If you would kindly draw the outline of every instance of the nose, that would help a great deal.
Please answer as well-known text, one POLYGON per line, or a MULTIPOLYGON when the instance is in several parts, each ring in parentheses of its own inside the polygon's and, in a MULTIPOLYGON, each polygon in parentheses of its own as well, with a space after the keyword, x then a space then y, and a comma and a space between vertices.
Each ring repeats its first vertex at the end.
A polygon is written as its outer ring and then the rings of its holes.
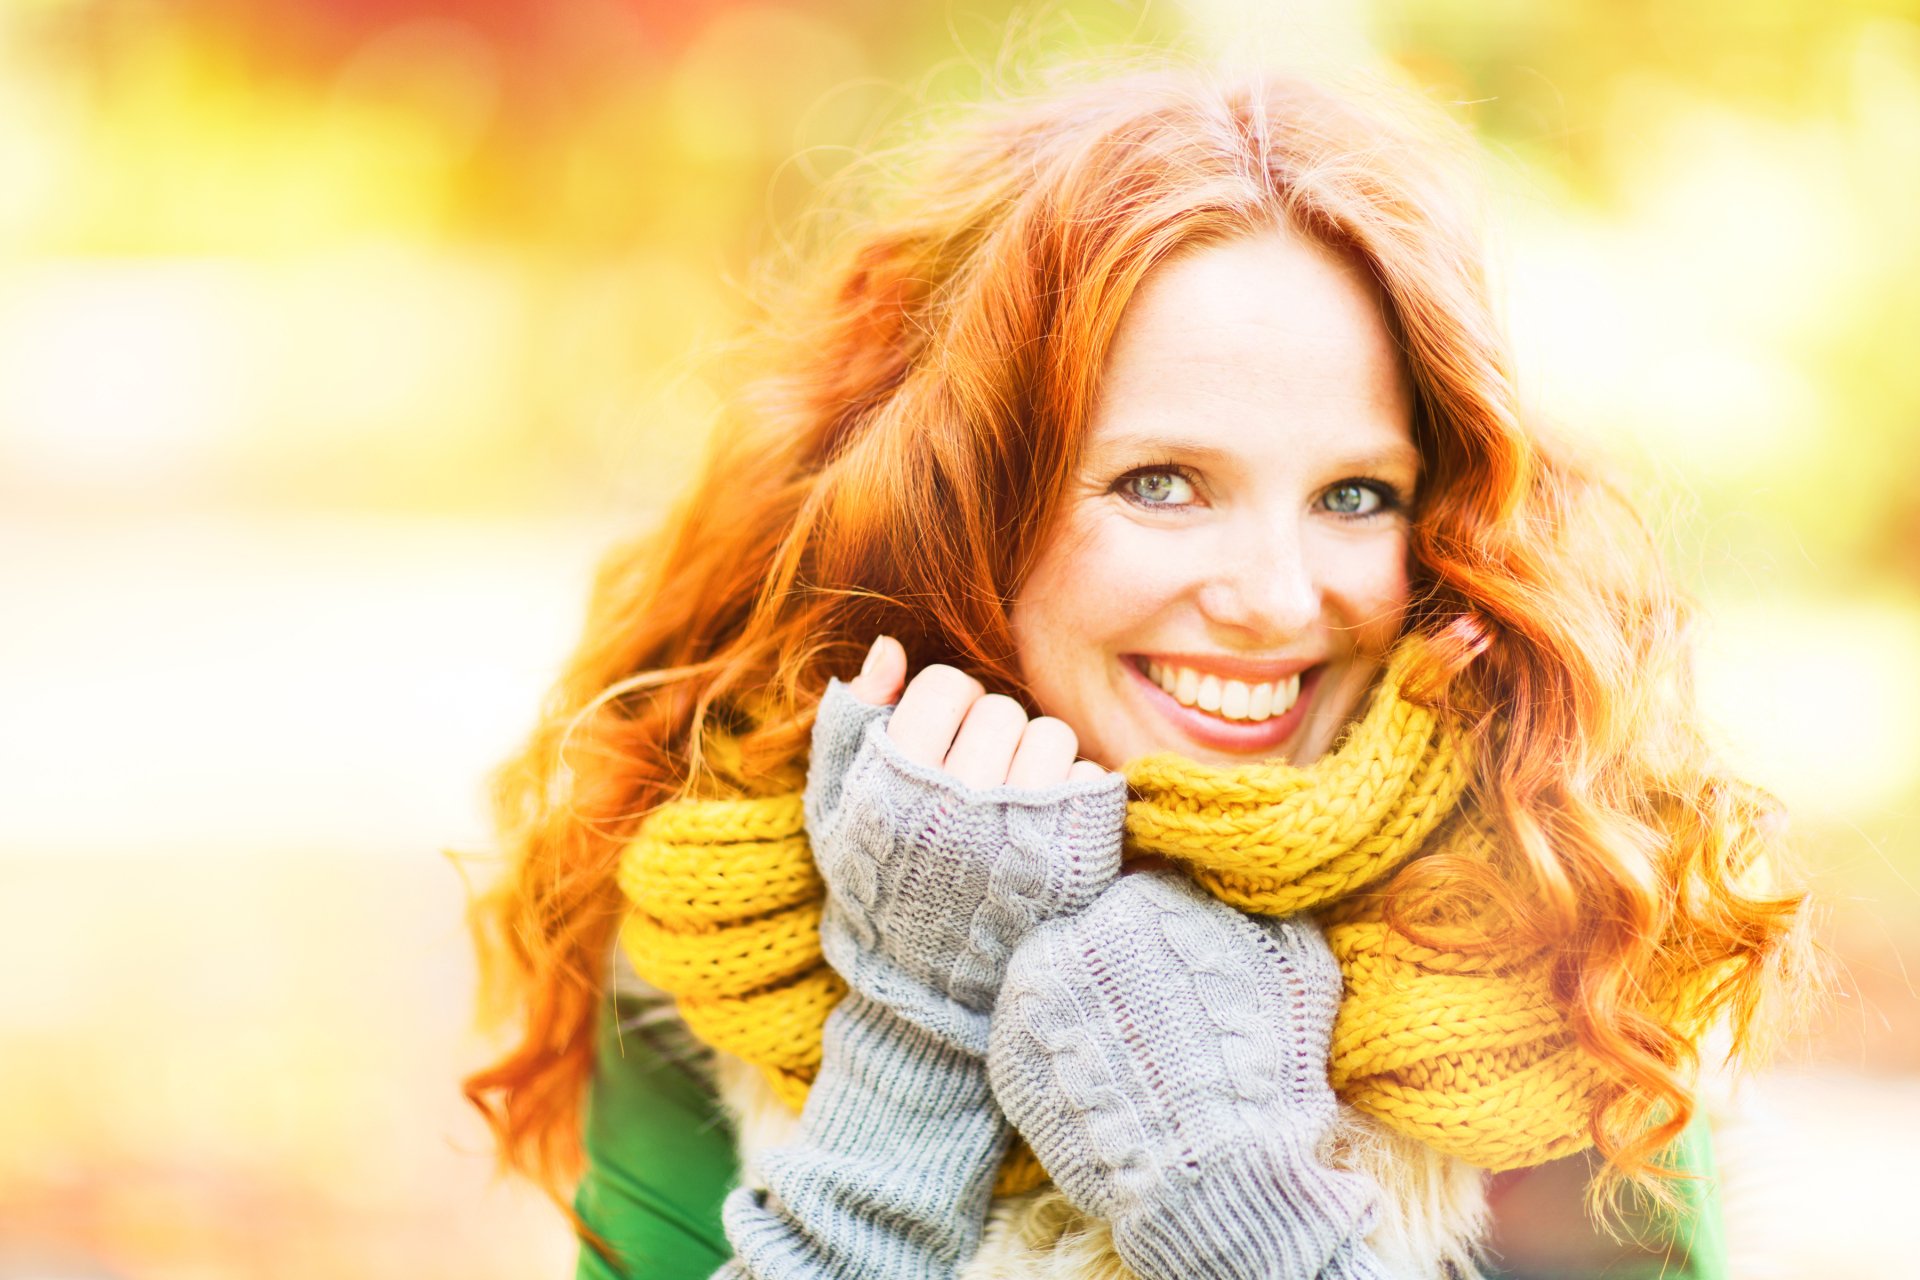
POLYGON ((1273 520, 1233 522, 1222 527, 1198 596, 1200 611, 1221 628, 1238 634, 1237 642, 1250 648, 1280 646, 1312 627, 1322 610, 1321 588, 1308 541, 1298 519, 1283 516, 1273 520))

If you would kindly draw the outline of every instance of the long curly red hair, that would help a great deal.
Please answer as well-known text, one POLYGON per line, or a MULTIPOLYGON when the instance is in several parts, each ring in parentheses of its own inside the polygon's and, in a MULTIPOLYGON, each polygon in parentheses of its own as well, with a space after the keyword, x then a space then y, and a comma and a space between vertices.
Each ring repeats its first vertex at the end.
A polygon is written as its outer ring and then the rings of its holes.
POLYGON ((1156 66, 1001 99, 858 171, 854 209, 769 305, 746 350, 752 358, 697 478, 661 526, 605 558, 584 632, 527 745, 497 776, 497 824, 511 865, 472 913, 488 975, 519 1036, 502 1057, 464 1081, 510 1162, 558 1195, 579 1166, 578 1119, 621 899, 613 874, 623 840, 653 805, 693 790, 793 787, 814 705, 830 673, 846 674, 876 632, 901 638, 914 665, 946 661, 1025 701, 1007 612, 1072 474, 1105 355, 1127 302, 1155 265, 1192 246, 1286 225, 1351 255, 1372 272, 1417 390, 1414 431, 1425 469, 1410 542, 1415 591, 1407 625, 1435 639, 1431 691, 1473 722, 1482 743, 1474 795, 1507 839, 1500 867, 1415 862, 1386 887, 1395 902, 1476 883, 1514 931, 1554 946, 1558 991, 1581 1041, 1621 1082, 1591 1121, 1615 1172, 1644 1179, 1653 1153, 1691 1117, 1695 1038, 1657 1013, 1650 990, 1663 966, 1715 966, 1726 973, 1706 1009, 1749 1051, 1777 994, 1797 988, 1807 947, 1801 899, 1757 883, 1781 837, 1776 804, 1719 769, 1698 732, 1689 673, 1688 612, 1631 500, 1528 428, 1458 174, 1471 143, 1432 109, 1395 93, 1334 91, 1303 79, 1156 66))

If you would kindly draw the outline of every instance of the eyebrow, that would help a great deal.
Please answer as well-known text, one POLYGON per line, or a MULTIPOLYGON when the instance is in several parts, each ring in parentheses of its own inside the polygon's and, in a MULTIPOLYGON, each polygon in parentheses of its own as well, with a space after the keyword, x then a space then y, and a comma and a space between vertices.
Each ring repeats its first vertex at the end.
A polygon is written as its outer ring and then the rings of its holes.
POLYGON ((1343 459, 1338 465, 1338 469, 1357 471, 1381 471, 1404 468, 1418 475, 1423 471, 1423 460, 1417 449, 1410 444, 1397 444, 1380 450, 1369 451, 1343 459))
MULTIPOLYGON (((1210 460, 1232 460, 1236 451, 1163 431, 1144 434, 1127 433, 1114 435, 1094 442, 1094 450, 1105 453, 1150 453, 1161 452, 1187 455, 1210 460)), ((1397 442, 1380 449, 1370 450, 1338 458, 1329 470, 1376 471, 1404 468, 1418 474, 1423 470, 1421 455, 1411 443, 1397 442)))

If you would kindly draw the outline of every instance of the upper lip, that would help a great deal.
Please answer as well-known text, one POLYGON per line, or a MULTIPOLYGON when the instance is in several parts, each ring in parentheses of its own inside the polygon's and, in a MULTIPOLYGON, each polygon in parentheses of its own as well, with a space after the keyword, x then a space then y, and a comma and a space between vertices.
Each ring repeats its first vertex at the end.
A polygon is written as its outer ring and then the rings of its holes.
POLYGON ((1150 662, 1165 666, 1188 667, 1203 675, 1210 674, 1251 684, 1282 681, 1317 664, 1318 659, 1302 658, 1257 660, 1214 654, 1163 653, 1133 654, 1143 665, 1150 662))

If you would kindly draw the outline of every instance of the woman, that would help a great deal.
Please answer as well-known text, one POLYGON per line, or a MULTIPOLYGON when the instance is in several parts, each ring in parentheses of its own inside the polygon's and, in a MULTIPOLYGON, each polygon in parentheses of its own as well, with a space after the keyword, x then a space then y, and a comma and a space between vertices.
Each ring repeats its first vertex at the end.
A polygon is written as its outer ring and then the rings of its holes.
MULTIPOLYGON (((1158 866, 1122 895, 1194 890, 1196 918, 1293 922, 1283 960, 1310 975, 1323 925, 1347 989, 1336 1026, 1280 996, 1257 1006, 1294 1052, 1329 1064, 1344 1107, 1269 1164, 1290 1191, 1256 1200, 1248 1229, 1263 1240, 1334 1186, 1343 1212, 1317 1259, 1411 1275, 1468 1269, 1488 1169, 1539 1165, 1593 1143, 1606 1158, 1595 1196, 1624 1180, 1662 1195, 1660 1154, 1690 1127, 1699 1043, 1715 1027, 1742 1053, 1804 949, 1799 900, 1763 883, 1777 827, 1772 801, 1723 775, 1694 732, 1683 610, 1627 502, 1529 431, 1448 170, 1451 136, 1415 114, 1288 79, 1169 70, 1118 76, 1004 105, 945 135, 884 211, 867 213, 762 335, 769 367, 739 398, 698 481, 657 535, 608 559, 584 640, 537 735, 501 782, 501 815, 516 867, 483 909, 523 1007, 520 1045, 467 1083, 513 1161, 557 1193, 574 1165, 613 939, 711 1046, 745 1154, 821 1150, 832 1118, 809 1088, 837 1098, 870 1058, 831 1021, 867 991, 856 974, 898 931, 859 912, 827 846, 833 777, 808 750, 849 724, 967 804, 997 787, 1110 798, 1136 864, 1158 866), (826 724, 822 691, 865 650, 876 656, 826 724), (887 710, 871 735, 852 703, 887 710)), ((991 990, 961 1011, 994 1020, 989 1089, 1061 1185, 1010 1159, 982 1244, 979 1165, 997 1160, 1003 1137, 985 1124, 940 1208, 944 1266, 977 1274, 1091 1274, 1160 1257, 1103 1234, 1113 1167, 1076 1158, 1107 1139, 1069 1134, 1071 1089, 1039 1021, 1003 1034, 991 990)), ((620 1245, 632 1259, 674 1233, 711 1240, 711 1201, 675 1208, 676 1155, 698 1136, 641 1105, 626 1132, 609 1131, 625 1042, 603 1036, 581 1205, 591 1220, 621 1175, 651 1208, 620 1245)), ((1006 934, 986 985, 1050 976, 1019 956, 1097 918, 1076 898, 1006 934)), ((803 1179, 731 1206, 735 1249, 757 1204, 772 1235, 806 1231, 803 1179)), ((1102 1059, 1125 1078, 1183 1039, 1171 1023, 1102 1059)))

